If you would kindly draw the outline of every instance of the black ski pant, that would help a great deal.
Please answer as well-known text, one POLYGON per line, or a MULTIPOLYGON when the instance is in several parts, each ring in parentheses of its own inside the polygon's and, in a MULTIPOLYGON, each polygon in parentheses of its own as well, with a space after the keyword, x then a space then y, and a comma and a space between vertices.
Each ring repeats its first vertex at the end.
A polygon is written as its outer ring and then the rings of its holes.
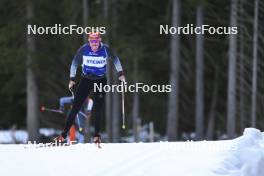
MULTIPOLYGON (((62 137, 66 138, 67 134, 68 134, 69 130, 73 124, 77 114, 80 110, 84 102, 90 93, 94 88, 94 84, 98 85, 102 84, 102 86, 106 85, 107 81, 105 77, 104 78, 96 79, 91 79, 83 77, 82 77, 75 93, 74 98, 73 105, 71 110, 66 120, 65 128, 64 129, 62 133, 62 137)), ((102 117, 103 106, 105 94, 105 91, 99 92, 99 90, 96 90, 93 94, 93 99, 94 103, 93 108, 94 109, 93 113, 95 129, 95 135, 99 134, 100 130, 100 121, 102 117)))

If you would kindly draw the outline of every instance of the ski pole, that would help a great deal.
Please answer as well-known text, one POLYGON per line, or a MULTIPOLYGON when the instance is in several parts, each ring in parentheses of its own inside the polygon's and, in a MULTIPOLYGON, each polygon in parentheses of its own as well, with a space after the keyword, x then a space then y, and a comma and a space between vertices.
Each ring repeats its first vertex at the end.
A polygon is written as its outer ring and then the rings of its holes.
POLYGON ((124 83, 126 82, 122 81, 121 80, 122 87, 123 85, 122 98, 122 129, 125 129, 126 128, 125 123, 125 111, 124 102, 125 104, 124 100, 125 96, 124 98, 124 83))
POLYGON ((40 110, 42 111, 40 112, 48 111, 52 112, 59 113, 63 114, 64 112, 58 109, 56 109, 46 108, 45 106, 41 106, 40 110))
MULTIPOLYGON (((63 114, 65 113, 63 111, 59 109, 53 109, 44 107, 46 106, 41 106, 40 111, 42 112, 46 111, 58 113, 63 114)), ((79 113, 84 117, 88 119, 89 117, 84 113, 80 111, 79 113)))

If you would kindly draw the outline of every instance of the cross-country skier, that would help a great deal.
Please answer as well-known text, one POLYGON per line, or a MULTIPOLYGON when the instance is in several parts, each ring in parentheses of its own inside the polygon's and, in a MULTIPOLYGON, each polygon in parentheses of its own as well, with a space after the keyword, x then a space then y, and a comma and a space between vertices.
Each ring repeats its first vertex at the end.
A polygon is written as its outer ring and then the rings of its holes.
MULTIPOLYGON (((95 33, 90 33, 88 36, 88 43, 84 44, 77 52, 73 59, 71 66, 70 72, 70 76, 69 89, 72 90, 75 84, 75 80, 77 68, 80 65, 82 65, 82 74, 80 82, 76 90, 72 110, 67 118, 65 126, 63 131, 60 136, 56 137, 54 141, 64 141, 70 128, 74 122, 74 120, 84 101, 94 87, 94 84, 102 84, 103 86, 107 84, 106 75, 106 66, 109 60, 112 61, 118 73, 119 79, 121 81, 125 81, 125 77, 123 71, 119 58, 113 54, 113 53, 107 45, 101 42, 101 35, 97 32, 95 33)), ((93 116, 95 120, 95 127, 94 142, 100 144, 101 140, 100 131, 100 122, 102 114, 102 110, 105 94, 105 92, 94 92, 93 101, 94 99, 94 112, 93 116)))

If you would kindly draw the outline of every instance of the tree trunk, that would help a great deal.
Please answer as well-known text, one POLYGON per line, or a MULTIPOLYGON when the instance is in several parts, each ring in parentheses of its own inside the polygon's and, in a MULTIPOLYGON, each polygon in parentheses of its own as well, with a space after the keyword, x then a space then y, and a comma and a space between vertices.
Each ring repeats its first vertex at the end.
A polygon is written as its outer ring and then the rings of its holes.
MULTIPOLYGON (((39 135, 38 131, 39 127, 38 110, 38 90, 36 82, 35 75, 33 69, 33 55, 36 49, 35 44, 35 40, 33 36, 34 35, 27 35, 27 51, 26 70, 27 90, 27 120, 28 140, 31 141, 38 141, 39 135)), ((28 23, 30 23, 34 17, 34 1, 30 0, 28 1, 27 2, 27 17, 28 23)))
MULTIPOLYGON (((229 40, 229 59, 228 78, 228 94, 227 113, 227 134, 229 138, 233 138, 235 136, 236 118, 236 67, 237 47, 237 35, 235 34, 231 34, 229 40)), ((238 0, 231 0, 231 5, 230 22, 230 26, 232 27, 236 27, 237 25, 237 12, 238 0)))
MULTIPOLYGON (((198 140, 202 140, 204 136, 204 102, 203 97, 204 99, 203 80, 203 54, 203 49, 204 51, 203 44, 204 38, 202 34, 197 34, 196 37, 196 125, 195 123, 196 129, 196 139, 198 140)), ((203 9, 202 5, 199 5, 197 8, 196 25, 198 26, 202 26, 203 24, 203 9)))
MULTIPOLYGON (((239 103, 240 119, 240 133, 243 133, 245 126, 245 90, 244 82, 245 78, 244 73, 244 37, 244 33, 242 25, 242 21, 240 21, 240 37, 239 54, 240 58, 239 69, 239 76, 240 74, 239 81, 239 95, 240 99, 239 103)), ((243 2, 245 2, 241 0, 240 3, 240 18, 243 19, 243 2)))
MULTIPOLYGON (((119 94, 118 92, 114 92, 113 94, 112 101, 112 122, 113 138, 113 142, 119 142, 120 136, 120 103, 119 94)), ((118 20, 117 19, 118 16, 117 11, 117 0, 113 0, 112 3, 113 8, 112 10, 113 24, 112 22, 113 27, 112 38, 116 40, 117 36, 116 38, 118 20)), ((113 75, 114 79, 113 84, 118 84, 116 71, 115 70, 113 75)))
MULTIPOLYGON (((172 90, 169 94, 168 100, 168 104, 167 125, 167 132, 168 140, 176 140, 178 135, 178 105, 179 100, 178 96, 179 92, 179 84, 178 86, 179 78, 179 72, 180 52, 180 36, 178 35, 171 35, 170 57, 171 63, 170 62, 171 67, 170 76, 170 83, 172 90)), ((172 13, 172 26, 176 27, 180 25, 180 1, 178 0, 173 0, 172 13)))
POLYGON ((253 65, 252 86, 252 95, 251 99, 252 103, 251 108, 251 125, 252 127, 256 127, 256 116, 257 98, 257 63, 258 57, 257 53, 258 45, 258 12, 259 0, 255 0, 254 18, 254 23, 253 46, 253 65))
MULTIPOLYGON (((112 110, 111 103, 112 97, 110 92, 106 93, 105 113, 106 123, 106 130, 108 137, 109 142, 112 142, 113 139, 112 134, 112 110)), ((109 5, 108 0, 103 0, 103 17, 105 21, 108 21, 109 13, 109 5)), ((109 64, 107 64, 107 80, 109 85, 111 84, 112 74, 111 75, 112 70, 112 66, 109 64)), ((105 38, 105 39, 108 43, 108 33, 106 33, 105 38)))
MULTIPOLYGON (((83 27, 87 27, 88 23, 88 0, 82 0, 82 4, 83 8, 82 7, 83 11, 83 27)), ((87 34, 85 33, 83 33, 83 42, 86 43, 87 43, 87 34)))
MULTIPOLYGON (((138 132, 137 128, 138 128, 139 110, 139 96, 138 92, 134 92, 133 95, 133 108, 132 112, 133 122, 133 130, 135 137, 135 141, 137 142, 139 141, 138 136, 138 132)), ((138 81, 138 59, 134 59, 134 83, 136 84, 138 81)))
MULTIPOLYGON (((118 92, 114 92, 113 94, 112 105, 112 114, 113 120, 112 118, 113 122, 113 142, 119 142, 120 136, 120 105, 119 94, 118 92)), ((118 84, 118 82, 115 78, 113 82, 114 84, 118 84)), ((117 76, 116 72, 114 75, 114 78, 118 77, 117 76)))
POLYGON ((207 134, 207 138, 208 140, 212 140, 214 136, 215 122, 215 115, 217 102, 218 96, 218 74, 216 70, 215 77, 214 86, 212 98, 210 110, 208 121, 207 134))
POLYGON ((110 0, 103 0, 103 17, 106 21, 108 19, 109 11, 109 5, 108 1, 110 0))
MULTIPOLYGON (((112 108, 111 104, 112 100, 112 96, 111 92, 107 92, 105 96, 106 96, 105 109, 106 126, 106 130, 108 137, 108 141, 111 142, 113 141, 112 128, 113 124, 112 123, 112 108)), ((107 64, 107 84, 110 85, 111 85, 111 76, 112 68, 110 64, 107 64)))
MULTIPOLYGON (((87 27, 88 25, 88 0, 82 0, 83 10, 83 27, 87 27)), ((85 139, 88 143, 90 138, 91 137, 90 132, 90 119, 87 119, 86 117, 85 122, 85 129, 87 129, 88 133, 85 134, 85 139)), ((86 43, 87 43, 87 35, 85 32, 83 35, 83 42, 86 43)))

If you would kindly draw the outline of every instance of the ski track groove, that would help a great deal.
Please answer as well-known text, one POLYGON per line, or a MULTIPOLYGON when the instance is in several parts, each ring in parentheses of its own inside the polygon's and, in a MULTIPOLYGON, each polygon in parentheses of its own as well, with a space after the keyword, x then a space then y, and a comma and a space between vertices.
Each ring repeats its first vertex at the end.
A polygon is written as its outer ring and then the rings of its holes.
POLYGON ((145 175, 144 173, 137 168, 135 168, 135 165, 138 166, 144 167, 144 161, 150 159, 150 157, 157 153, 157 149, 153 148, 155 147, 150 147, 138 152, 132 154, 127 158, 128 157, 121 159, 118 163, 114 163, 109 165, 102 170, 98 172, 95 173, 96 176, 101 176, 105 174, 106 173, 112 175, 120 176, 127 175, 131 175, 135 176, 135 174, 138 175, 142 176, 145 175))

